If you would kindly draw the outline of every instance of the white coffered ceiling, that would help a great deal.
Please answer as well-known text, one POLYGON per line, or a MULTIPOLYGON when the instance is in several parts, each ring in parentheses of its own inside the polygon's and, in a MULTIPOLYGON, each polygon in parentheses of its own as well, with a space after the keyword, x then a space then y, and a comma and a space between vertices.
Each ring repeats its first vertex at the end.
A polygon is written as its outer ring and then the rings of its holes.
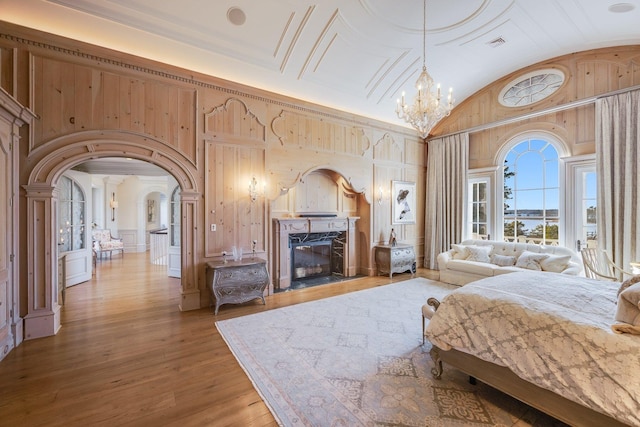
MULTIPOLYGON (((174 65, 400 125, 394 113, 396 99, 404 89, 410 95, 422 64, 422 0, 22 0, 0 0, 0 19, 164 62, 174 65), (243 25, 235 25, 231 20, 241 21, 245 17, 243 25)), ((433 78, 446 88, 452 85, 457 104, 494 80, 523 67, 552 57, 593 48, 640 43, 640 0, 427 0, 427 67, 433 78), (609 11, 626 8, 625 3, 634 9, 625 13, 609 11)))

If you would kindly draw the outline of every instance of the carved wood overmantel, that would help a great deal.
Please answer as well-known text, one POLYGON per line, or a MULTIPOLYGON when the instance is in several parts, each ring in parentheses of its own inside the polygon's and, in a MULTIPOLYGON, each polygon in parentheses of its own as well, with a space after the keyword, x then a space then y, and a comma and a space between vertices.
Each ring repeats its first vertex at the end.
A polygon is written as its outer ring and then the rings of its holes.
POLYGON ((273 219, 274 238, 273 243, 273 270, 272 274, 274 288, 281 290, 289 288, 291 284, 291 257, 289 239, 289 234, 308 233, 317 233, 337 231, 346 231, 346 241, 344 265, 345 277, 355 276, 357 271, 357 258, 356 229, 355 225, 359 217, 319 217, 307 218, 299 217, 297 218, 279 218, 273 219))

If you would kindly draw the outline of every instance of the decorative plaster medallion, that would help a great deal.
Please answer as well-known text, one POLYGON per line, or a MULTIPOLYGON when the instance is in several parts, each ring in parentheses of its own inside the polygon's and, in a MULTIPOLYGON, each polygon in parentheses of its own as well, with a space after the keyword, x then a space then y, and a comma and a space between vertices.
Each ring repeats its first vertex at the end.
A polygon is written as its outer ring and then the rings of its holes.
POLYGON ((506 85, 501 91, 497 100, 506 107, 521 107, 535 103, 549 96, 562 86, 565 80, 565 76, 562 71, 555 69, 543 69, 528 73, 513 80, 506 85))

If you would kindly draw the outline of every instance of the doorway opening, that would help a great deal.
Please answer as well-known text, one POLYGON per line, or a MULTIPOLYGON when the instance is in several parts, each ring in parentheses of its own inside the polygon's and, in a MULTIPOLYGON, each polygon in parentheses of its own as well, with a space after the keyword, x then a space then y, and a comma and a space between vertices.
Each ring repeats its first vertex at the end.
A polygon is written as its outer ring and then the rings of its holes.
MULTIPOLYGON (((175 178, 162 168, 144 161, 125 158, 104 157, 83 162, 65 171, 58 184, 58 227, 62 236, 71 237, 58 243, 59 279, 63 281, 60 291, 88 281, 99 281, 103 269, 117 267, 126 258, 136 254, 137 263, 152 264, 157 269, 163 269, 168 276, 180 278, 181 267, 180 228, 180 188, 175 178), (67 191, 67 183, 71 183, 73 191, 67 191), (70 194, 68 202, 65 194, 70 194)), ((139 270, 145 270, 147 265, 139 265, 139 270)))

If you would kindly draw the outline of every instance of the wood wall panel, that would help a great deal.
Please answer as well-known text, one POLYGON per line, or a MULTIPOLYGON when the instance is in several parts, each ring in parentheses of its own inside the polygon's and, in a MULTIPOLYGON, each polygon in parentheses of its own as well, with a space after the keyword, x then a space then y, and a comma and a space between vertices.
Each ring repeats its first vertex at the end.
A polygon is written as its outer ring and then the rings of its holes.
MULTIPOLYGON (((424 221, 419 219, 415 224, 392 224, 392 181, 404 181, 415 182, 417 194, 424 194, 425 189, 424 184, 426 156, 425 144, 420 140, 405 138, 397 140, 389 134, 385 134, 374 144, 374 170, 375 190, 373 197, 376 214, 373 221, 373 230, 372 234, 373 244, 387 244, 393 227, 399 241, 414 245, 417 253, 423 253, 423 249, 419 245, 423 244, 424 236, 424 221), (383 194, 382 202, 378 203, 380 186, 383 194)), ((424 218, 425 207, 422 197, 418 197, 416 218, 424 218)))
POLYGON ((234 98, 229 98, 224 104, 216 106, 204 116, 205 129, 205 133, 214 140, 239 141, 245 142, 250 141, 264 143, 266 140, 266 127, 241 99, 234 98))
POLYGON ((343 155, 363 156, 370 148, 370 142, 362 127, 345 124, 325 119, 319 120, 315 117, 300 113, 283 110, 272 122, 271 126, 275 135, 283 146, 293 147, 298 146, 313 151, 339 153, 343 155))
POLYGON ((389 133, 385 133, 380 139, 375 142, 373 153, 373 158, 376 160, 385 160, 400 163, 404 161, 404 146, 402 145, 402 141, 396 141, 394 137, 389 133))
POLYGON ((62 135, 88 130, 116 129, 144 133, 161 140, 177 150, 195 166, 197 158, 195 131, 196 90, 187 88, 154 81, 142 81, 128 77, 50 58, 35 56, 33 62, 34 76, 33 89, 35 93, 35 111, 41 117, 35 127, 34 148, 62 135))
POLYGON ((425 145, 422 141, 418 141, 409 139, 404 140, 405 151, 403 164, 410 165, 419 167, 424 164, 425 152, 425 145))
POLYGON ((9 94, 17 98, 16 93, 16 76, 14 71, 17 64, 16 63, 15 56, 17 52, 17 49, 0 47, 0 88, 4 89, 9 94))
POLYGON ((264 149, 219 143, 207 143, 205 152, 207 169, 205 202, 206 216, 206 256, 220 256, 223 250, 230 253, 233 246, 240 247, 246 252, 251 250, 253 240, 257 240, 257 250, 262 251, 266 246, 265 209, 264 190, 261 188, 264 182, 264 149), (254 175, 258 181, 260 193, 256 201, 251 201, 249 194, 249 182, 254 175), (216 232, 210 231, 210 224, 216 224, 216 232))

